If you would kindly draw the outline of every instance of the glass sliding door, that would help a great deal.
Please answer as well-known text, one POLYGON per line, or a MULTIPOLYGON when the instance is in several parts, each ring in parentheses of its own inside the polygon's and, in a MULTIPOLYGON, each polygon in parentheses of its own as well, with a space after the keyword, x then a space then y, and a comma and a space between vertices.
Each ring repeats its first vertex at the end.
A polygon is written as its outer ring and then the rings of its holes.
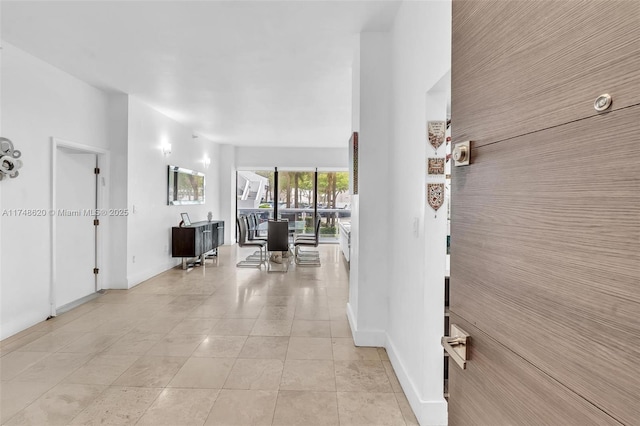
POLYGON ((320 242, 338 242, 340 230, 340 224, 349 226, 351 218, 349 186, 349 176, 348 172, 336 171, 338 172, 318 172, 318 213, 321 217, 320 238, 320 242))
POLYGON ((266 235, 267 221, 273 217, 274 207, 274 170, 259 170, 249 171, 243 170, 237 172, 236 178, 237 208, 237 215, 246 215, 254 213, 258 216, 260 229, 259 234, 266 235))
POLYGON ((289 170, 279 170, 278 175, 278 215, 280 219, 287 219, 290 223, 290 230, 296 235, 303 233, 314 233, 313 225, 314 209, 313 205, 315 193, 314 183, 315 177, 315 172, 311 171, 289 170))
POLYGON ((279 219, 287 219, 290 223, 290 229, 294 235, 302 233, 311 234, 315 232, 315 214, 321 219, 320 232, 320 243, 337 243, 341 225, 349 227, 351 215, 348 171, 324 171, 320 172, 305 170, 283 170, 275 168, 272 170, 237 171, 237 215, 256 213, 260 221, 260 226, 264 226, 266 233, 266 222, 275 216, 275 209, 279 219), (276 172, 278 178, 276 187, 276 172))

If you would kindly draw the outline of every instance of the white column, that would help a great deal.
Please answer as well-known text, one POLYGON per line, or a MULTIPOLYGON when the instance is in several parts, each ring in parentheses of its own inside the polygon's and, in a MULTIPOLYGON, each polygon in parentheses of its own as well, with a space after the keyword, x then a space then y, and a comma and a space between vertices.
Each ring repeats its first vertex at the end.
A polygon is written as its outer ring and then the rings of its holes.
MULTIPOLYGON (((109 190, 109 207, 115 209, 128 209, 128 147, 128 112, 129 96, 125 94, 111 94, 109 98, 109 108, 108 112, 109 126, 108 133, 110 144, 110 165, 108 186, 109 190)), ((104 287, 111 289, 129 289, 127 274, 128 216, 109 217, 109 234, 104 237, 109 239, 107 252, 109 279, 102 282, 104 287)))
MULTIPOLYGON (((387 288, 389 280, 389 263, 387 257, 389 234, 392 225, 390 221, 388 199, 390 183, 389 173, 390 119, 390 85, 391 79, 389 33, 371 32, 360 34, 359 59, 359 146, 358 171, 359 193, 356 199, 356 213, 352 220, 356 223, 355 230, 352 224, 352 241, 356 241, 352 254, 350 284, 353 290, 350 295, 348 313, 355 343, 359 346, 384 346, 385 342, 388 317, 388 305, 387 288)), ((354 77, 354 84, 358 84, 358 79, 354 77)))
POLYGON ((220 210, 221 218, 225 223, 225 244, 235 244, 236 224, 235 220, 236 214, 235 208, 236 204, 236 153, 234 145, 224 144, 220 146, 220 210))

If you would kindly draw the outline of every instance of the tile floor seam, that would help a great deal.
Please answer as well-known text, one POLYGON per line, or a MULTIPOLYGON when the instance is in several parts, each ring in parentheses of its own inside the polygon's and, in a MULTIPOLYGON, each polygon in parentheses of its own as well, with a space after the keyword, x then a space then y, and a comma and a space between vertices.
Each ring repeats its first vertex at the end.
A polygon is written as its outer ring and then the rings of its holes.
MULTIPOLYGON (((356 394, 371 393, 361 386, 377 390, 380 395, 393 394, 395 403, 406 422, 400 399, 404 394, 392 384, 391 372, 385 367, 383 355, 378 348, 374 361, 371 351, 356 348, 350 335, 349 325, 341 311, 346 306, 348 298, 348 270, 342 266, 324 269, 292 268, 287 275, 270 276, 261 271, 241 271, 235 268, 233 249, 221 248, 217 266, 208 265, 185 272, 177 268, 166 271, 128 290, 114 291, 106 303, 91 302, 57 317, 57 321, 35 327, 28 333, 2 343, 0 349, 10 347, 1 357, 22 349, 41 338, 45 349, 48 338, 55 348, 54 335, 74 337, 54 351, 44 350, 45 359, 57 353, 61 360, 70 355, 85 360, 26 404, 26 398, 16 400, 15 412, 9 420, 23 412, 50 391, 64 383, 83 366, 95 362, 95 367, 102 368, 99 356, 130 356, 133 361, 123 371, 118 369, 125 361, 111 363, 105 358, 103 375, 77 380, 93 382, 102 389, 71 421, 89 410, 98 400, 119 389, 135 389, 142 395, 154 396, 145 391, 156 389, 159 393, 133 410, 138 416, 134 423, 144 422, 171 408, 158 403, 163 393, 179 399, 187 395, 201 395, 205 404, 197 418, 211 424, 223 421, 227 413, 219 408, 222 402, 243 401, 253 419, 262 409, 264 423, 304 417, 305 413, 288 410, 279 417, 278 405, 299 397, 308 402, 316 394, 335 407, 337 418, 331 418, 331 422, 347 426, 340 412, 338 394, 351 395, 358 401, 356 394), (141 382, 136 386, 115 386, 143 357, 182 358, 182 363, 157 386, 141 382), (177 386, 169 387, 189 361, 205 358, 222 366, 211 377, 216 379, 216 388, 205 388, 186 373, 177 386), (354 362, 373 367, 372 373, 362 372, 354 383, 347 374, 342 381, 348 391, 339 390, 336 367, 336 352, 343 365, 354 362), (296 385, 295 373, 292 377, 293 387, 322 390, 283 390, 282 385, 287 373, 287 362, 294 362, 308 384, 296 385), (326 377, 319 382, 310 379, 304 370, 312 367, 326 377), (164 349, 160 343, 168 341, 170 336, 199 336, 203 338, 178 337, 173 348, 164 349), (105 339, 95 338, 96 343, 108 342, 96 352, 91 352, 92 336, 106 335, 105 339), (237 337, 245 340, 213 340, 210 345, 201 346, 210 337, 237 337), (260 367, 246 369, 239 367, 251 365, 251 360, 259 360, 260 367), (227 389, 233 376, 235 386, 248 389, 227 389), (326 375, 330 370, 332 386, 327 386, 326 375), (330 353, 325 351, 324 338, 330 343, 330 353), (282 366, 278 376, 273 375, 279 362, 282 366), (110 384, 100 385, 103 376, 109 379, 110 384), (61 352, 67 348, 89 352, 61 352), (275 391, 250 388, 269 388, 277 383, 275 391), (255 335, 251 334, 256 326, 264 327, 255 335), (382 385, 381 377, 385 378, 389 389, 382 385), (108 335, 117 336, 110 343, 108 335), (211 415, 224 416, 212 420, 211 415), (150 354, 157 345, 157 354, 150 354), (110 377, 110 370, 119 374, 110 377), (225 365, 224 357, 232 362, 225 365), (375 361, 380 366, 370 366, 375 361)), ((334 247, 324 247, 323 266, 344 262, 334 247)), ((201 402, 191 401, 189 406, 194 407, 201 402)), ((390 404, 386 395, 383 400, 390 404)))
POLYGON ((208 412, 204 422, 203 425, 206 425, 208 421, 212 411, 213 411, 215 404, 220 396, 222 390, 219 390, 208 412))
POLYGON ((39 395, 37 396, 22 409, 17 412, 12 416, 4 422, 2 422, 3 425, 9 422, 15 417, 19 415, 22 411, 26 409, 30 406, 32 405, 43 396, 52 389, 58 385, 56 384, 55 384, 49 388, 39 395))
POLYGON ((77 417, 83 412, 87 409, 97 400, 104 394, 113 386, 109 385, 104 388, 102 392, 101 392, 89 403, 88 403, 86 407, 75 415, 68 423, 68 424, 72 424, 73 420, 77 417))

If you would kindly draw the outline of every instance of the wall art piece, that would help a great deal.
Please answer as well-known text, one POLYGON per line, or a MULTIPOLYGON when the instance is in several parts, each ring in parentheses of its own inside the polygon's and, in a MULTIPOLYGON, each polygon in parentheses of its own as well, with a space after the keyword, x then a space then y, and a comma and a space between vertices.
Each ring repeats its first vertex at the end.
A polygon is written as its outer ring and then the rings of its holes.
POLYGON ((436 152, 440 146, 445 142, 446 125, 446 121, 429 121, 427 127, 428 139, 431 146, 432 146, 436 152))
POLYGON ((22 167, 22 161, 18 159, 21 155, 21 151, 15 149, 12 141, 4 137, 0 137, 0 179, 1 181, 4 177, 15 178, 19 175, 18 169, 22 167))
POLYGON ((428 158, 428 165, 427 169, 429 175, 441 175, 445 173, 445 159, 443 158, 428 158))
POLYGON ((349 141, 350 173, 350 179, 351 193, 354 195, 358 194, 358 132, 353 132, 352 136, 349 141))
POLYGON ((444 195, 445 187, 443 183, 439 183, 433 184, 429 183, 431 184, 427 184, 427 199, 428 203, 436 212, 442 205, 444 201, 444 195))

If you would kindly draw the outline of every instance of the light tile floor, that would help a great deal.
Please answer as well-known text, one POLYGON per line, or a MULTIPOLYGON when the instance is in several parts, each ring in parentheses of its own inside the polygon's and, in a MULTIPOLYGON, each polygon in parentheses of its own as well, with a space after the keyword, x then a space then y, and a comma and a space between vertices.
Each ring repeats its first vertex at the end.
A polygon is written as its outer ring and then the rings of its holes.
POLYGON ((302 268, 292 265, 288 273, 268 273, 264 270, 235 268, 238 254, 248 256, 247 250, 226 246, 221 248, 219 258, 191 270, 171 269, 127 291, 110 291, 96 299, 58 317, 35 326, 0 343, 0 422, 7 425, 124 424, 157 425, 413 425, 417 423, 383 348, 355 348, 345 312, 348 295, 348 270, 337 245, 320 246, 322 266, 302 268))

